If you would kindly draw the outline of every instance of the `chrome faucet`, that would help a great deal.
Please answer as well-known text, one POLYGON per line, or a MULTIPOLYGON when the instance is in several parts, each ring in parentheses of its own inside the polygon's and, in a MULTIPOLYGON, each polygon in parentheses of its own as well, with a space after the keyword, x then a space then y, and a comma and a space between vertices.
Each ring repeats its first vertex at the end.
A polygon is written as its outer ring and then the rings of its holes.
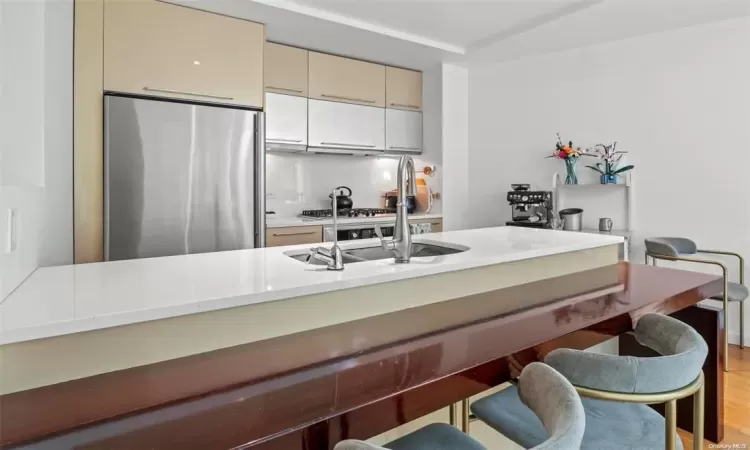
POLYGON ((413 196, 416 195, 416 174, 413 159, 409 156, 404 155, 400 158, 398 167, 397 178, 397 182, 398 198, 396 207, 397 213, 393 239, 389 240, 384 239, 380 228, 376 226, 375 231, 381 242, 382 248, 386 250, 392 250, 395 254, 395 263, 409 263, 411 255, 411 232, 408 220, 408 210, 407 195, 413 196))
POLYGON ((343 258, 342 252, 337 242, 338 231, 337 224, 337 212, 336 189, 333 189, 332 202, 333 227, 334 243, 330 250, 322 247, 316 247, 311 249, 307 262, 317 259, 327 263, 327 269, 339 271, 344 269, 343 258))

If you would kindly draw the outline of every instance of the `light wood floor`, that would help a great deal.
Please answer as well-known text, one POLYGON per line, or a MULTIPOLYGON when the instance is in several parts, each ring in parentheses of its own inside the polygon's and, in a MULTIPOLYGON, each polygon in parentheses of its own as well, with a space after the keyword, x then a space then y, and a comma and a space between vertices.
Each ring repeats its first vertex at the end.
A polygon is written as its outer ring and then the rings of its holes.
MULTIPOLYGON (((730 346, 730 372, 725 374, 725 409, 724 413, 725 433, 722 443, 726 445, 737 444, 747 444, 747 448, 750 449, 750 347, 742 349, 738 346, 730 346)), ((693 442, 691 434, 680 430, 679 434, 682 438, 685 449, 692 449, 693 442)), ((709 449, 710 441, 705 441, 703 449, 709 449)))

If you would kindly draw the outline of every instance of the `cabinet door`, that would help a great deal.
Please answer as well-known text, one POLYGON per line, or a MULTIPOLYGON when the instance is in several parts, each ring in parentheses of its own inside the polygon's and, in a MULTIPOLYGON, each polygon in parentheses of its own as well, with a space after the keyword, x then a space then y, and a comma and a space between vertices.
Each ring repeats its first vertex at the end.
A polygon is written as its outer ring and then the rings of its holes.
POLYGON ((266 230, 266 243, 267 247, 273 247, 314 243, 322 242, 322 226, 305 226, 301 227, 271 228, 266 230))
POLYGON ((322 148, 383 151, 385 146, 385 110, 380 108, 316 100, 311 99, 308 104, 309 122, 309 146, 322 148))
POLYGON ((422 141, 423 137, 422 126, 423 121, 421 112, 408 111, 393 109, 386 109, 386 152, 399 153, 422 153, 422 141))
POLYGON ((307 145, 308 131, 308 124, 307 115, 308 111, 307 98, 273 93, 266 93, 266 138, 267 150, 303 151, 307 145))
POLYGON ((264 61, 264 76, 265 88, 267 92, 273 92, 290 95, 294 95, 306 97, 308 90, 308 51, 293 47, 267 42, 265 46, 264 61))
POLYGON ((263 63, 264 27, 258 24, 152 0, 106 0, 104 12, 104 90, 213 102, 263 107, 263 63))
POLYGON ((324 100, 385 107, 385 66, 362 61, 314 52, 309 52, 309 97, 324 100))
POLYGON ((391 108, 403 109, 413 111, 422 111, 423 76, 421 72, 391 67, 386 67, 386 93, 387 91, 386 107, 391 108))

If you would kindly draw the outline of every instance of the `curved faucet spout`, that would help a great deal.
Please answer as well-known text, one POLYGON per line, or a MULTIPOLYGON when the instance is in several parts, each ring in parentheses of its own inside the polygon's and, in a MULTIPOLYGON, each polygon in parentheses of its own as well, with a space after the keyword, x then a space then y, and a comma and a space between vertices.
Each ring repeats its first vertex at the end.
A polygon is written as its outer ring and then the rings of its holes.
POLYGON ((397 187, 399 195, 399 202, 404 201, 407 195, 413 196, 416 195, 416 175, 414 162, 411 156, 405 155, 400 158, 398 168, 398 174, 397 187))

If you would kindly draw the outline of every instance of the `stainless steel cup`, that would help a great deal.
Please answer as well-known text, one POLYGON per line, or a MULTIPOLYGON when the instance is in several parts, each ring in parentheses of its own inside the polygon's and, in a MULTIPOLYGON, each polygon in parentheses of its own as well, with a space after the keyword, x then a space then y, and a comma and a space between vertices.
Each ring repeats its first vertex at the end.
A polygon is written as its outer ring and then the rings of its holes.
POLYGON ((608 218, 600 218, 599 221, 599 230, 605 232, 610 232, 612 231, 613 223, 612 219, 608 218))

